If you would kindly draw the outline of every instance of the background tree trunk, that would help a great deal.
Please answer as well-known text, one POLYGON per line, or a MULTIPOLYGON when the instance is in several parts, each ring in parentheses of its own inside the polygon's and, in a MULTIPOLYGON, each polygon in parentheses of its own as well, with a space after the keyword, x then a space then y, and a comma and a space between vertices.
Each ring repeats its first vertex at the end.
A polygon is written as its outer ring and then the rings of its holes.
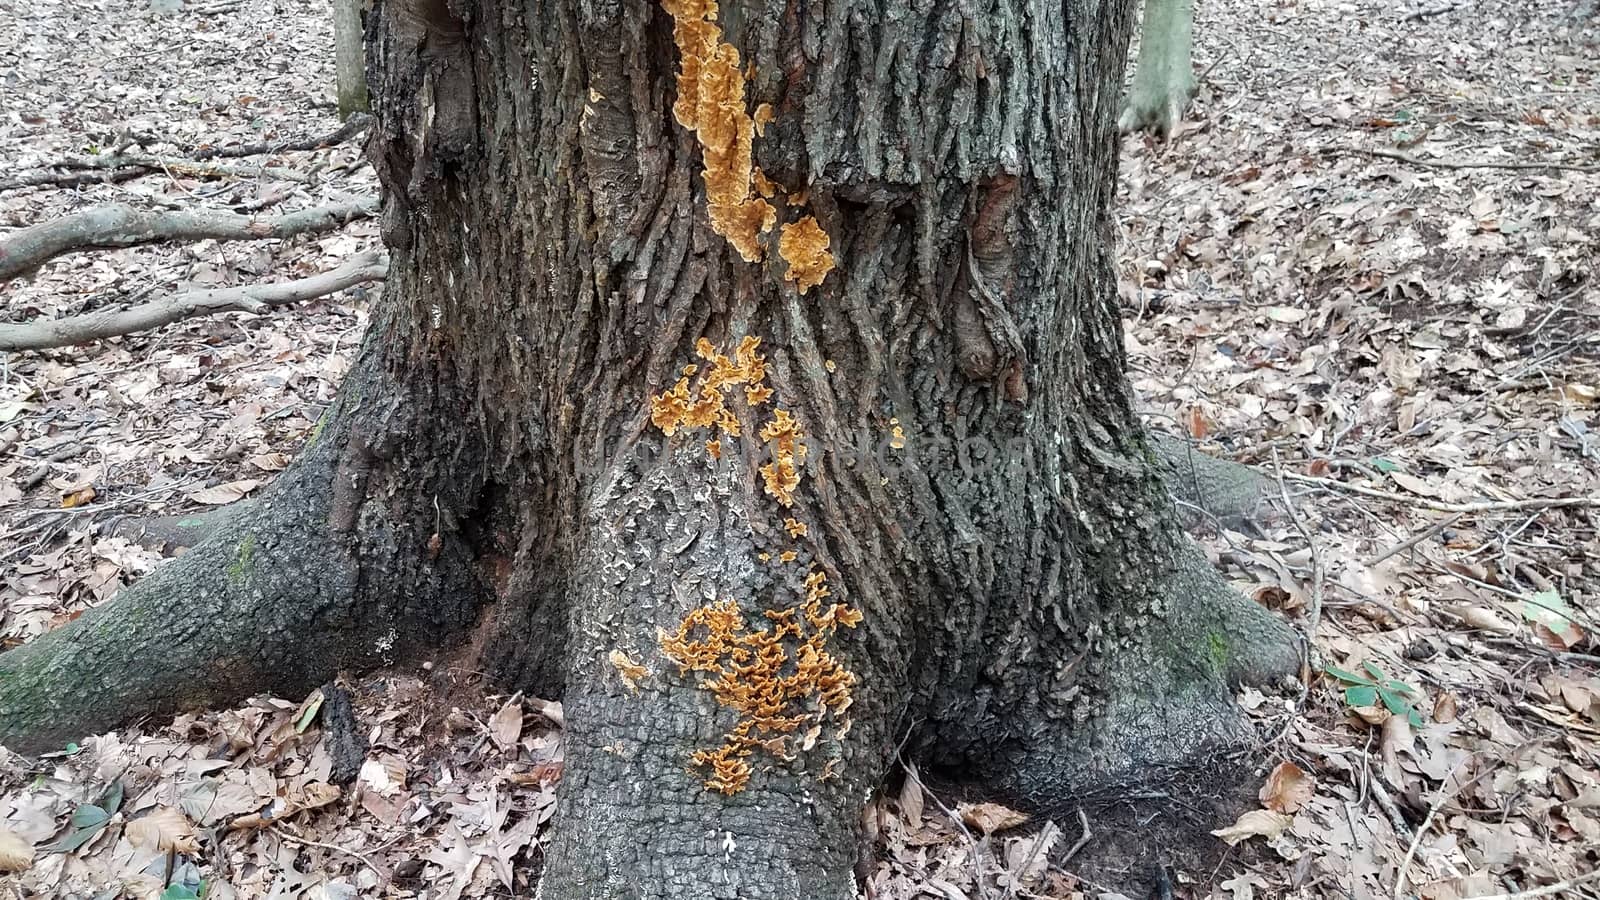
MULTIPOLYGON (((858 813, 900 748, 966 788, 1038 809, 1129 808, 1128 786, 1168 780, 1248 740, 1228 686, 1289 670, 1297 658, 1283 625, 1226 590, 1182 535, 1128 394, 1112 271, 1109 214, 1117 152, 1113 120, 1131 20, 1128 0, 1075 0, 1056 6, 796 5, 759 1, 723 10, 686 0, 530 5, 394 0, 373 9, 374 162, 385 187, 384 237, 393 258, 382 308, 328 430, 274 496, 326 497, 274 543, 351 566, 335 593, 349 633, 452 634, 486 600, 477 640, 483 667, 507 684, 566 701, 562 813, 541 884, 542 897, 853 897, 858 813)), ((27 705, 71 678, 48 665, 0 697, 0 738, 109 723, 110 710, 27 705)), ((46 639, 78 646, 76 668, 129 661, 100 644, 113 605, 46 639)), ((299 667, 293 683, 315 683, 317 671, 361 654, 333 652, 299 667)), ((36 672, 26 650, 0 657, 0 675, 36 672)))
POLYGON ((1195 0, 1146 0, 1134 80, 1126 100, 1119 124, 1122 131, 1146 130, 1162 138, 1169 137, 1176 129, 1197 87, 1197 80, 1192 67, 1193 17, 1195 0))
POLYGON ((362 13, 364 0, 332 0, 335 49, 336 91, 338 109, 341 119, 349 117, 352 113, 368 111, 369 107, 368 90, 365 72, 362 13))

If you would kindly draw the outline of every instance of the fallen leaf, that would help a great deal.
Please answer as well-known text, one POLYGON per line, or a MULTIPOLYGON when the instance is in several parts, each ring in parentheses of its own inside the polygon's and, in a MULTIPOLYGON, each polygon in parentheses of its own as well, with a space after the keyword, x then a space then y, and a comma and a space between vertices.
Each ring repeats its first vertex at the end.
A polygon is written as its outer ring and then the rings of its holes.
POLYGON ((0 829, 0 872, 22 872, 31 867, 34 859, 34 850, 31 844, 10 829, 0 829))
POLYGON ((908 773, 903 783, 899 796, 899 808, 902 819, 908 828, 914 829, 920 826, 924 811, 924 792, 913 765, 907 764, 908 773))
POLYGON ((521 734, 523 723, 523 709, 520 693, 515 695, 490 718, 488 725, 491 739, 503 752, 513 748, 521 734))
POLYGON ((1265 809, 1255 809, 1242 814, 1232 826, 1212 831, 1211 834, 1220 838, 1231 847, 1251 837, 1260 836, 1270 840, 1279 836, 1293 823, 1293 816, 1265 809))
POLYGON ((1516 632, 1515 627, 1492 610, 1482 606, 1458 606, 1451 611, 1466 624, 1471 627, 1508 635, 1516 632))
POLYGON ((199 853, 199 845, 193 826, 181 811, 172 807, 160 806, 151 812, 128 823, 125 830, 126 837, 133 846, 189 854, 199 853))
POLYGON ((72 508, 82 506, 91 502, 96 498, 97 494, 94 488, 90 486, 69 492, 63 495, 61 502, 62 508, 72 508))
POLYGON ((262 482, 257 479, 244 479, 186 493, 185 497, 194 502, 209 505, 225 505, 241 499, 257 488, 262 482))
POLYGON ((1030 819, 1028 815, 997 803, 983 802, 981 803, 969 803, 958 806, 957 811, 963 822, 985 834, 990 834, 1023 824, 1030 819))
POLYGON ((1293 762, 1283 760, 1273 769, 1259 793, 1259 798, 1268 809, 1282 813, 1294 813, 1306 805, 1314 794, 1315 778, 1307 774, 1293 762))

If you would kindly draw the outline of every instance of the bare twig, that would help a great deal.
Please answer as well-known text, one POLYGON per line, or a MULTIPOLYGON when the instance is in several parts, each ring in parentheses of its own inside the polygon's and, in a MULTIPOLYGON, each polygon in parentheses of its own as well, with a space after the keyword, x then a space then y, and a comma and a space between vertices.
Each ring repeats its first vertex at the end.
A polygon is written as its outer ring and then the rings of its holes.
POLYGON ((1422 542, 1438 534, 1463 517, 1466 513, 1457 513, 1427 529, 1417 533, 1407 539, 1364 561, 1363 565, 1370 567, 1378 564, 1400 553, 1410 549, 1422 542))
POLYGON ((1450 12, 1458 8, 1458 3, 1448 2, 1431 7, 1420 8, 1413 11, 1404 18, 1405 22, 1419 21, 1425 18, 1450 12))
POLYGON ((1470 503, 1447 503, 1428 499, 1418 495, 1402 494, 1355 485, 1327 478, 1290 473, 1283 473, 1285 479, 1369 497, 1403 503, 1445 513, 1473 514, 1489 512, 1544 509, 1600 507, 1600 497, 1537 498, 1506 501, 1486 501, 1470 503))
POLYGON ((1312 576, 1306 620, 1305 639, 1305 663, 1308 671, 1302 673, 1302 682, 1309 684, 1309 669, 1312 664, 1311 657, 1323 607, 1325 570, 1322 558, 1313 537, 1300 518, 1290 498, 1285 482, 1285 475, 1275 447, 1272 451, 1280 497, 1290 521, 1307 545, 1312 558, 1312 576))
POLYGON ((272 307, 322 296, 368 281, 380 280, 387 275, 387 261, 376 252, 367 252, 333 270, 298 280, 186 292, 124 310, 104 310, 65 318, 21 324, 0 324, 0 352, 57 347, 142 331, 191 317, 231 311, 261 312, 272 307))
POLYGON ((337 845, 302 837, 287 830, 281 825, 273 825, 270 830, 281 837, 300 844, 346 854, 355 858, 364 864, 382 879, 388 875, 367 857, 368 856, 358 851, 337 845))
POLYGON ((24 228, 0 239, 0 281, 23 274, 60 255, 79 250, 129 247, 165 241, 279 239, 306 233, 319 233, 334 230, 353 220, 371 217, 379 210, 376 198, 365 198, 357 202, 317 207, 273 217, 253 217, 222 211, 152 211, 125 204, 100 205, 24 228))
MULTIPOLYGON (((1392 895, 1393 900, 1400 900, 1407 882, 1408 870, 1421 841, 1428 831, 1432 822, 1443 805, 1467 785, 1458 785, 1451 789, 1449 781, 1462 766, 1473 757, 1469 753, 1455 763, 1441 782, 1438 792, 1425 817, 1413 836, 1406 853, 1398 869, 1396 880, 1392 895)), ((1483 774, 1479 774, 1469 784, 1477 781, 1483 774)))
POLYGON ((1600 880, 1600 868, 1582 875, 1553 884, 1514 893, 1491 895, 1483 895, 1470 900, 1531 900, 1535 898, 1559 895, 1581 885, 1600 880))
POLYGON ((1403 151, 1384 148, 1360 148, 1338 147, 1332 149, 1338 152, 1355 153, 1394 160, 1413 165, 1453 170, 1484 169, 1517 170, 1521 171, 1560 170, 1584 172, 1600 172, 1600 165, 1563 162, 1532 162, 1473 160, 1454 161, 1422 158, 1403 151))
POLYGON ((237 158, 286 152, 313 151, 337 146, 364 132, 370 126, 371 117, 364 113, 354 113, 338 129, 325 135, 291 141, 267 142, 244 145, 216 147, 203 147, 188 154, 191 158, 200 161, 216 158, 237 158))

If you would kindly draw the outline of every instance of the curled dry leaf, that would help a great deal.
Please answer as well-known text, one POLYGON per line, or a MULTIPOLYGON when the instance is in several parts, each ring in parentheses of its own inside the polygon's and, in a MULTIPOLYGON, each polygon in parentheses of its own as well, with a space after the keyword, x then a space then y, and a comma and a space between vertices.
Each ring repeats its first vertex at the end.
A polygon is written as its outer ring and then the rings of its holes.
POLYGON ((1259 798, 1268 809, 1281 813, 1294 813, 1308 804, 1315 790, 1315 778, 1309 775, 1292 762, 1284 760, 1273 769, 1259 793, 1259 798))
POLYGON ((1473 605, 1456 607, 1452 612, 1466 624, 1472 627, 1506 635, 1515 633, 1516 627, 1487 607, 1473 605))
POLYGON ((16 833, 8 829, 0 829, 0 872, 22 872, 31 867, 34 859, 34 850, 31 844, 16 833))
POLYGON ((188 854, 199 853, 199 845, 193 826, 182 812, 172 807, 160 806, 148 814, 128 823, 125 833, 130 843, 137 847, 188 854))
POLYGON ((985 834, 990 834, 1019 826, 1029 820, 1028 815, 1000 804, 989 802, 960 804, 957 809, 958 814, 966 825, 985 834))
POLYGON ((209 505, 223 505, 240 500, 261 484, 259 479, 244 479, 197 490, 186 494, 187 498, 194 502, 209 505))
POLYGON ((923 789, 914 766, 908 763, 906 777, 900 791, 898 804, 902 819, 908 828, 915 829, 919 827, 924 814, 924 798, 923 789))
POLYGON ((1270 840, 1282 834, 1293 822, 1292 816, 1266 809, 1255 809, 1242 814, 1232 826, 1212 831, 1211 834, 1220 838, 1231 847, 1251 837, 1260 836, 1270 840))
POLYGON ((520 693, 513 696, 489 721, 489 736, 500 750, 507 751, 515 745, 521 734, 523 723, 522 695, 520 693))
POLYGON ((238 830, 264 828, 304 811, 316 809, 330 804, 340 796, 340 789, 336 786, 321 782, 311 782, 302 787, 274 800, 268 808, 258 813, 238 818, 229 824, 229 830, 238 830))

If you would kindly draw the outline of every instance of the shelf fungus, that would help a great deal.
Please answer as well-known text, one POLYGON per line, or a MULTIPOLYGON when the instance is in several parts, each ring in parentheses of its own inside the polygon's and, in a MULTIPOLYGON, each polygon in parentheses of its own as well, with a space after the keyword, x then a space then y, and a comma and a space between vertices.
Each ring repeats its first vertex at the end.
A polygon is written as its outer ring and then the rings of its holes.
POLYGON ((718 4, 713 0, 663 0, 662 7, 675 19, 674 40, 680 52, 681 62, 674 116, 681 125, 695 133, 702 150, 708 209, 713 229, 728 240, 745 261, 756 262, 763 257, 758 235, 770 231, 776 221, 776 210, 763 198, 751 195, 754 169, 752 148, 757 123, 746 110, 745 79, 738 49, 722 40, 723 30, 716 23, 718 4))
POLYGON ((851 704, 855 677, 828 649, 828 640, 840 626, 854 628, 861 620, 860 611, 829 599, 825 573, 813 569, 804 581, 803 596, 793 607, 764 611, 765 627, 751 627, 737 601, 723 600, 690 610, 674 632, 659 632, 661 653, 679 666, 679 674, 701 673, 700 687, 711 692, 720 705, 737 713, 738 719, 717 748, 691 753, 691 767, 704 773, 705 788, 731 796, 745 788, 752 772, 750 759, 758 750, 785 760, 814 746, 825 724, 834 726, 838 737, 850 729, 844 715, 851 704))
POLYGON ((822 283, 834 266, 834 260, 829 248, 831 239, 812 216, 808 215, 793 223, 782 226, 779 244, 779 253, 788 266, 784 276, 786 280, 794 282, 798 291, 803 294, 813 287, 822 283))

